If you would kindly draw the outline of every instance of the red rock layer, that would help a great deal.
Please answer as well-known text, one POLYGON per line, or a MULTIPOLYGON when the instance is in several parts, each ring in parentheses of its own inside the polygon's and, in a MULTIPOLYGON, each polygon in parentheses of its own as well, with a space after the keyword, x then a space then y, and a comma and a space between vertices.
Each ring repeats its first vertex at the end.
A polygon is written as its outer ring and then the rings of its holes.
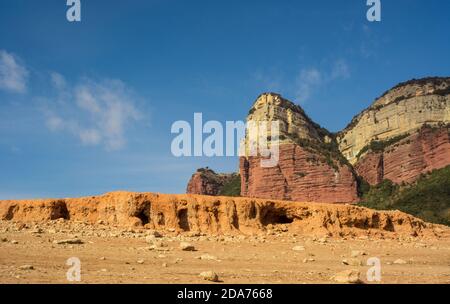
POLYGON ((115 192, 104 195, 72 199, 9 201, 0 201, 0 220, 29 223, 44 222, 55 220, 62 220, 95 224, 100 221, 106 225, 128 227, 136 227, 181 233, 188 232, 214 234, 246 234, 265 233, 273 225, 283 225, 288 231, 305 235, 352 236, 409 237, 413 236, 428 237, 450 237, 450 229, 443 226, 430 224, 399 211, 377 211, 357 206, 336 204, 314 204, 245 198, 216 197, 195 195, 167 195, 163 194, 115 192))
POLYGON ((357 188, 357 183, 351 169, 346 165, 342 165, 335 161, 335 168, 329 164, 317 153, 311 152, 295 144, 286 144, 280 146, 280 158, 277 166, 272 168, 264 168, 260 165, 261 157, 241 157, 240 162, 241 184, 241 196, 271 199, 277 199, 312 202, 335 203, 352 203, 358 201, 357 188))
POLYGON ((199 170, 193 174, 187 186, 186 194, 210 195, 214 196, 219 194, 223 187, 229 180, 235 176, 234 174, 216 174, 213 170, 206 168, 205 170, 204 168, 199 170))
POLYGON ((450 165, 450 126, 435 129, 425 126, 417 132, 391 146, 386 148, 384 152, 370 152, 363 156, 355 165, 356 172, 372 185, 377 184, 384 179, 388 179, 398 184, 403 182, 408 183, 413 182, 422 174, 427 173, 433 170, 442 168, 450 165))
POLYGON ((189 194, 215 195, 217 195, 219 191, 220 187, 220 185, 214 181, 211 180, 207 178, 203 175, 199 173, 195 173, 191 178, 188 184, 186 193, 189 194))

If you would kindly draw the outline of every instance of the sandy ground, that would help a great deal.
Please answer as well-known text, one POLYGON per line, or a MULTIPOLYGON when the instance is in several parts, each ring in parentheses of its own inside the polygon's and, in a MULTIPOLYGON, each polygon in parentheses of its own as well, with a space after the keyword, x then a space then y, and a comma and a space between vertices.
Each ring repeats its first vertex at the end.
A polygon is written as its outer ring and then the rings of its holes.
POLYGON ((381 283, 450 283, 450 240, 422 240, 418 238, 392 239, 352 238, 344 239, 322 238, 295 235, 288 232, 280 233, 273 232, 255 236, 234 236, 178 235, 173 232, 166 232, 162 238, 153 238, 152 231, 114 228, 103 226, 85 226, 74 229, 60 222, 56 225, 38 226, 18 224, 0 221, 0 283, 67 283, 66 272, 71 267, 66 265, 67 258, 76 257, 81 261, 81 283, 209 283, 198 276, 202 272, 211 270, 217 273, 222 283, 334 283, 333 276, 342 271, 353 269, 361 271, 361 280, 367 283, 366 273, 370 266, 366 266, 367 258, 376 257, 381 261, 381 283), (55 241, 75 238, 81 240, 83 244, 56 244, 55 241), (186 241, 195 246, 196 251, 182 251, 179 244, 186 241), (352 257, 352 251, 361 251, 356 257, 352 257), (292 250, 297 246, 303 246, 304 250, 292 250), (345 266, 343 259, 349 264, 345 266))

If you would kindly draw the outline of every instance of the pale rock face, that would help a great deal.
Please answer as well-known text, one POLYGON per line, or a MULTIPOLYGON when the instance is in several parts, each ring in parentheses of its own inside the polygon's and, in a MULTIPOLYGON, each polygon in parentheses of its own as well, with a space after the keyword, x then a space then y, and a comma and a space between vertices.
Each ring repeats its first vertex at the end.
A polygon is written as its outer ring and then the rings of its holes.
MULTIPOLYGON (((276 121, 280 121, 280 135, 296 134, 298 138, 321 141, 323 140, 317 129, 318 127, 304 112, 300 107, 274 93, 265 93, 260 95, 254 104, 247 118, 247 122, 254 121, 252 122, 276 121)), ((289 139, 280 138, 280 142, 288 141, 289 139)))
POLYGON ((350 125, 340 133, 337 138, 341 152, 352 164, 356 163, 358 153, 373 140, 386 140, 391 138, 409 133, 413 133, 422 127, 424 124, 433 125, 445 124, 450 123, 450 78, 428 78, 426 79, 410 81, 399 85, 389 91, 375 101, 373 105, 355 117, 350 125))
MULTIPOLYGON (((279 121, 280 125, 279 159, 276 166, 268 168, 261 166, 262 155, 246 155, 240 158, 241 188, 241 195, 249 197, 292 200, 314 202, 341 203, 348 202, 352 203, 358 201, 356 180, 351 168, 345 161, 337 148, 337 143, 333 152, 333 136, 310 119, 300 107, 276 94, 266 93, 258 97, 247 118, 247 122, 264 122, 279 121)), ((250 145, 249 135, 247 132, 246 141, 247 152, 250 145)), ((271 133, 269 143, 271 145, 277 144, 271 133)))

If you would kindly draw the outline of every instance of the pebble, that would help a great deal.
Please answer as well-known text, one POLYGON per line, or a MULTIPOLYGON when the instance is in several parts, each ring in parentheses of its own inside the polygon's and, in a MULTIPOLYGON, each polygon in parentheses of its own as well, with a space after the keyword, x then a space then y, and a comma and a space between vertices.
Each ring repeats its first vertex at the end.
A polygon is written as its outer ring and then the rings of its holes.
POLYGON ((363 256, 367 255, 367 253, 363 251, 357 250, 353 250, 351 253, 351 257, 355 258, 356 257, 363 256))
POLYGON ((184 251, 194 251, 196 250, 194 246, 191 244, 186 242, 182 242, 180 245, 180 249, 184 251))
POLYGON ((298 245, 300 246, 296 246, 292 248, 292 250, 297 251, 304 251, 305 250, 304 246, 298 245))
POLYGON ((23 265, 18 268, 21 270, 34 270, 34 267, 31 265, 23 265))
POLYGON ((204 260, 213 260, 220 261, 217 257, 209 254, 206 254, 202 255, 198 257, 197 258, 197 259, 204 260))
POLYGON ((363 265, 362 261, 361 261, 357 259, 346 259, 342 260, 342 262, 344 265, 355 266, 363 266, 363 265))
POLYGON ((219 277, 218 276, 215 272, 211 271, 208 271, 200 273, 200 277, 201 277, 205 280, 213 282, 217 282, 219 281, 219 277))
POLYGON ((398 259, 394 261, 393 264, 401 265, 406 264, 408 263, 404 260, 402 259, 398 259))
POLYGON ((81 240, 77 238, 75 238, 73 239, 56 240, 53 241, 54 244, 81 244, 85 243, 81 240))
POLYGON ((334 281, 344 284, 354 284, 361 283, 360 278, 359 280, 360 274, 361 273, 357 270, 347 270, 338 273, 333 277, 334 281))

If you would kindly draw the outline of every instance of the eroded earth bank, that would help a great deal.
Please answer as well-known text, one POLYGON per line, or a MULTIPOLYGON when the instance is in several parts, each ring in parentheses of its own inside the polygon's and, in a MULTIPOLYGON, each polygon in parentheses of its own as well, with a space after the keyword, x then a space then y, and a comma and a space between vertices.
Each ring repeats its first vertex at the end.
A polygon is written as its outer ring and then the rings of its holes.
POLYGON ((196 195, 168 195, 149 193, 116 192, 94 197, 24 201, 0 201, 0 279, 2 283, 68 283, 66 276, 69 267, 66 262, 71 256, 81 260, 81 283, 209 283, 211 278, 200 273, 211 271, 218 275, 218 281, 226 283, 334 283, 354 281, 355 273, 361 282, 367 283, 367 260, 374 257, 381 261, 381 283, 450 283, 450 228, 431 224, 399 211, 376 211, 351 205, 321 204, 242 198, 216 197, 196 195))

